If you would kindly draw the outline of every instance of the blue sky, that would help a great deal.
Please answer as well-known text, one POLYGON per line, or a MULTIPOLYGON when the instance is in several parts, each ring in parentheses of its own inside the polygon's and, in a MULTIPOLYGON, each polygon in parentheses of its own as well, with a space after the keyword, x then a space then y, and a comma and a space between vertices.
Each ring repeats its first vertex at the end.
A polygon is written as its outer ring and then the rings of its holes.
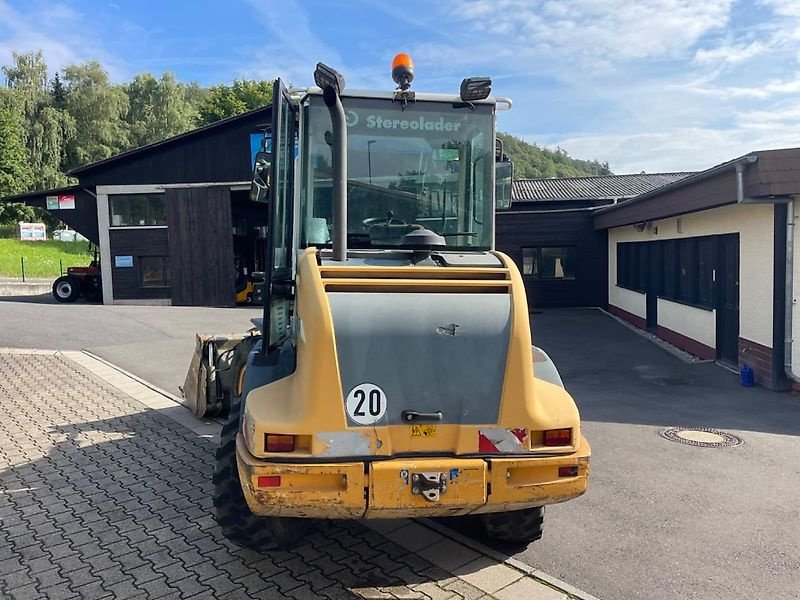
POLYGON ((208 85, 238 78, 284 78, 297 85, 309 85, 314 64, 321 60, 341 70, 349 87, 392 89, 389 64, 395 52, 410 52, 416 65, 415 90, 455 93, 463 76, 491 75, 495 95, 513 98, 514 110, 499 115, 499 128, 546 147, 562 147, 575 157, 606 160, 616 173, 703 169, 752 150, 800 146, 800 0, 394 0, 307 0, 195 0, 114 0, 0 0, 0 61, 8 64, 12 51, 43 50, 53 72, 72 62, 99 59, 118 82, 140 72, 174 72, 179 79, 208 85))

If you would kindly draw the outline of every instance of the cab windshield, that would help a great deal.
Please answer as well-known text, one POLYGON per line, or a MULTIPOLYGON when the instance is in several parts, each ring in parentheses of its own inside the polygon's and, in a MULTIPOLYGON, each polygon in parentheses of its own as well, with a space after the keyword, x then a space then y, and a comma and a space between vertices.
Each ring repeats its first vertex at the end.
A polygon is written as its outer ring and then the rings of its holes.
MULTIPOLYGON (((390 100, 343 97, 348 127, 347 172, 348 209, 348 234, 359 246, 385 248, 403 245, 403 235, 422 228, 431 230, 444 237, 449 249, 489 249, 492 245, 494 141, 493 106, 459 104, 425 101, 409 102, 406 106, 390 100)), ((302 157, 301 240, 302 245, 330 246, 332 231, 331 119, 321 97, 312 95, 304 107, 303 149, 306 154, 302 157)))

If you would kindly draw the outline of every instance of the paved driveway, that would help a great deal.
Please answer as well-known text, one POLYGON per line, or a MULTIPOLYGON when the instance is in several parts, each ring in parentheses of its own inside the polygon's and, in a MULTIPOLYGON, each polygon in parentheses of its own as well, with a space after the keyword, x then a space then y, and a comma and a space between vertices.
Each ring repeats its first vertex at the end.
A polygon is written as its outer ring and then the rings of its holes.
POLYGON ((179 387, 183 384, 194 350, 196 333, 226 333, 247 331, 252 326, 250 319, 261 315, 263 308, 242 307, 229 309, 193 307, 99 305, 80 301, 74 304, 58 304, 49 295, 19 299, 0 298, 0 348, 40 348, 64 350, 88 350, 175 395, 180 397, 179 387))
POLYGON ((589 493, 578 500, 548 508, 544 538, 515 556, 600 598, 693 599, 768 598, 772 600, 800 598, 800 398, 759 388, 740 388, 736 375, 712 363, 687 364, 606 315, 596 310, 562 310, 533 315, 534 341, 550 353, 560 369, 566 386, 579 404, 585 432, 594 449, 589 493), (659 429, 671 426, 713 427, 739 434, 746 443, 734 448, 699 448, 668 441, 658 436, 659 429))
POLYGON ((414 598, 431 600, 460 598, 566 600, 566 595, 532 578, 524 569, 512 568, 441 535, 438 531, 405 519, 364 524, 344 521, 323 523, 291 550, 263 554, 242 549, 225 540, 212 515, 211 498, 212 443, 167 417, 171 403, 135 381, 116 374, 98 376, 112 370, 83 354, 0 352, 0 565, 0 599, 7 600, 86 598, 90 600, 148 598, 232 600, 249 598, 284 599, 414 598), (149 409, 135 398, 164 406, 163 410, 149 409))

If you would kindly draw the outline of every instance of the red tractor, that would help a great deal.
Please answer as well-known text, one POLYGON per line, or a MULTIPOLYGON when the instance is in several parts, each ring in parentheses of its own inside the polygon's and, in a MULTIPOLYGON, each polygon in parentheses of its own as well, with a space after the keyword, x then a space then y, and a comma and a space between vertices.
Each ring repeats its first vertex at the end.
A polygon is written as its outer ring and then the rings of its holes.
POLYGON ((81 295, 89 301, 102 301, 102 287, 100 265, 97 255, 97 251, 95 247, 93 259, 88 267, 69 267, 66 274, 55 280, 52 287, 52 293, 56 300, 67 303, 75 302, 81 295))

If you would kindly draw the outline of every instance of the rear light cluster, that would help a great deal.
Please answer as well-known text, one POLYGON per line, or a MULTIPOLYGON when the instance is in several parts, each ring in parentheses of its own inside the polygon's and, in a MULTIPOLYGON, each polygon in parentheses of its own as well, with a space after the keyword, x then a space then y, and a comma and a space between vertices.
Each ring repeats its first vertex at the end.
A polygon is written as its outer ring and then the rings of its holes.
POLYGON ((265 448, 267 452, 293 452, 295 449, 295 436, 291 435, 277 434, 271 434, 267 433, 265 436, 265 448))
POLYGON ((567 428, 568 429, 562 429, 548 430, 544 431, 544 446, 571 446, 571 429, 567 428))
POLYGON ((257 480, 257 484, 259 488, 270 487, 280 487, 281 483, 281 476, 259 476, 257 480))

